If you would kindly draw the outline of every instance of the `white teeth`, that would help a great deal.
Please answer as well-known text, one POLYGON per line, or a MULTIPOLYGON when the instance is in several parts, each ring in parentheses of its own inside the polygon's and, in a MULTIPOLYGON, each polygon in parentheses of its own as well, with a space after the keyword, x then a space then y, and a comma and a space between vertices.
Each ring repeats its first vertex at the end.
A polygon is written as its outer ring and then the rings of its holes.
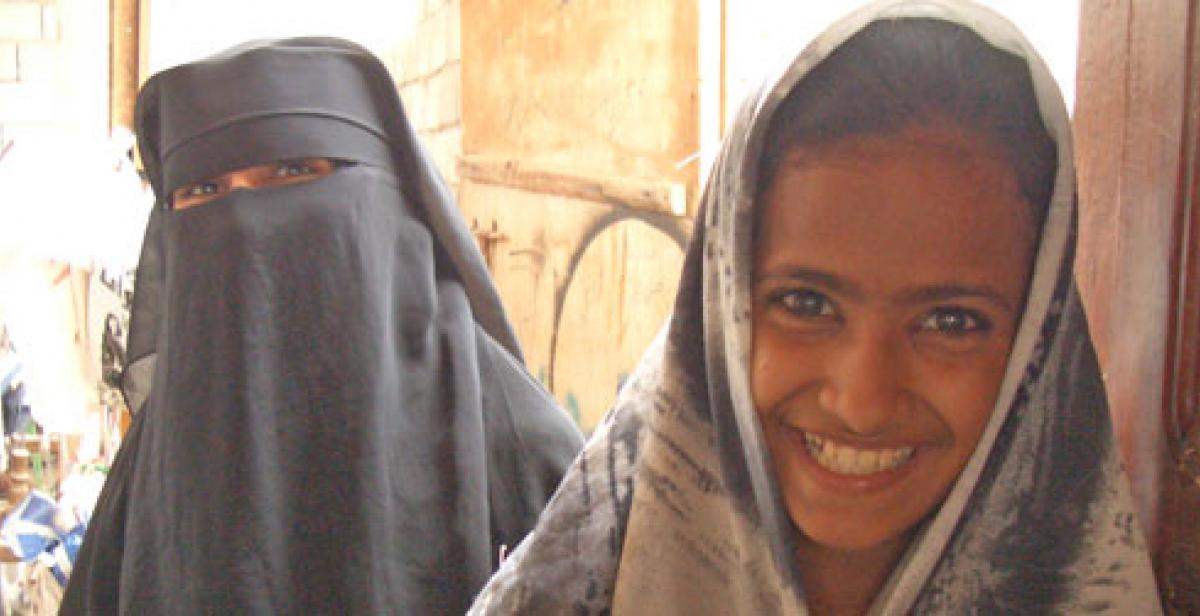
POLYGON ((857 454, 855 462, 857 468, 879 468, 879 463, 881 456, 881 452, 877 450, 860 450, 857 454))
POLYGON ((838 445, 818 436, 804 431, 804 441, 813 458, 820 466, 837 473, 855 475, 866 475, 893 469, 901 465, 910 459, 915 447, 907 447, 891 449, 860 449, 843 445, 838 445))

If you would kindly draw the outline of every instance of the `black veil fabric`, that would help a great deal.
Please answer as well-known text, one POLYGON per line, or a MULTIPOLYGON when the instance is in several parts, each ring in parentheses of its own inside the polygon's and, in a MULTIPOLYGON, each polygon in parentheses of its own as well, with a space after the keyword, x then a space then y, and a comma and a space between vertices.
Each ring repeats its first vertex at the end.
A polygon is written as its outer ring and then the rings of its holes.
POLYGON ((137 130, 144 163, 159 201, 148 228, 136 282, 125 393, 136 415, 99 501, 63 602, 63 613, 462 613, 495 567, 500 546, 514 546, 529 530, 583 441, 578 430, 522 366, 520 351, 476 245, 409 125, 386 68, 366 50, 337 39, 305 38, 253 43, 155 75, 138 96, 137 130), (253 165, 316 156, 352 163, 312 182, 230 193, 198 207, 169 211, 164 198, 181 185, 253 165))

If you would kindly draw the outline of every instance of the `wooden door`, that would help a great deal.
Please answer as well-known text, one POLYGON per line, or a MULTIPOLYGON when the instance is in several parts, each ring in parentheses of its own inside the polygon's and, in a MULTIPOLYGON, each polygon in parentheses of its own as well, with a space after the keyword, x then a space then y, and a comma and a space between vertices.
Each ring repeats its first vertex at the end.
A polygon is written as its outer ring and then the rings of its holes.
POLYGON ((1161 589, 1173 609, 1191 614, 1200 609, 1200 502, 1197 409, 1198 308, 1197 223, 1192 210, 1197 193, 1198 102, 1196 0, 1085 0, 1081 3, 1079 60, 1075 124, 1081 200, 1080 247, 1077 272, 1104 373, 1120 444, 1130 472, 1143 523, 1153 544, 1161 589))
POLYGON ((610 406, 618 387, 660 328, 672 305, 697 184, 697 3, 692 0, 569 0, 462 0, 462 154, 457 170, 461 208, 468 222, 474 225, 502 297, 523 346, 530 371, 542 381, 588 432, 610 406))

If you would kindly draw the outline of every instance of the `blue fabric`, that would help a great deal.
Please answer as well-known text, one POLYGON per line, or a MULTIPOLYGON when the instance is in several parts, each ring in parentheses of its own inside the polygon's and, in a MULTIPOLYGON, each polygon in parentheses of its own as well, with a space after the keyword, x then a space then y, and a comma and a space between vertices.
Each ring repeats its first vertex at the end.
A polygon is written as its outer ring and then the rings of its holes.
POLYGON ((19 558, 26 563, 39 562, 45 564, 62 587, 66 585, 86 531, 86 524, 82 521, 65 533, 57 531, 53 523, 58 510, 57 504, 48 496, 39 492, 31 492, 22 503, 8 514, 0 525, 0 540, 19 558))
POLYGON ((0 541, 7 545, 17 557, 26 562, 33 560, 53 543, 60 541, 60 536, 53 527, 53 520, 57 511, 55 502, 43 493, 31 492, 24 501, 6 516, 0 528, 0 541))
POLYGON ((71 573, 76 556, 82 543, 86 528, 84 524, 80 523, 57 540, 52 542, 40 553, 36 556, 36 560, 44 564, 59 583, 61 587, 65 588, 71 573))

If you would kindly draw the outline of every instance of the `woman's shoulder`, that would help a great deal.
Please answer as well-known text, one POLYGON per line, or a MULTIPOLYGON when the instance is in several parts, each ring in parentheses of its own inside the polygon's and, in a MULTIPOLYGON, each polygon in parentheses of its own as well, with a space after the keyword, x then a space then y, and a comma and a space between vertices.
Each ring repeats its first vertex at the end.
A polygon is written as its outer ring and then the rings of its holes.
POLYGON ((602 613, 611 603, 616 570, 620 559, 633 489, 633 478, 639 456, 638 444, 645 427, 638 413, 629 406, 617 405, 594 432, 583 450, 570 467, 534 530, 503 564, 478 597, 471 614, 602 613))
POLYGON ((476 336, 481 392, 485 426, 490 447, 501 446, 513 448, 518 456, 526 458, 532 457, 556 467, 560 474, 583 447, 583 436, 578 427, 540 382, 532 377, 522 363, 488 334, 482 327, 476 326, 476 336))

